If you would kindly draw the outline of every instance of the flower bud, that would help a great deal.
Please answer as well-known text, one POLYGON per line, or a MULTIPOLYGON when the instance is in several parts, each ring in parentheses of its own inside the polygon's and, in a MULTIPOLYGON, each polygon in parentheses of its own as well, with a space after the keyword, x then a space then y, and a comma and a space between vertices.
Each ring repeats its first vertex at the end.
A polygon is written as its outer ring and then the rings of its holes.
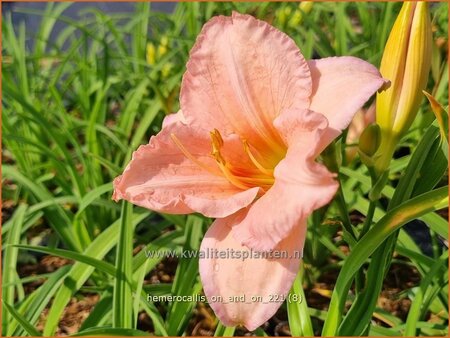
POLYGON ((306 14, 310 12, 313 6, 314 1, 301 1, 301 3, 299 5, 300 10, 306 14))
POLYGON ((377 95, 376 120, 381 129, 382 139, 376 166, 378 174, 382 172, 388 167, 397 143, 410 127, 416 115, 423 97, 422 90, 426 87, 431 64, 432 36, 428 6, 427 2, 404 2, 387 41, 381 63, 380 70, 383 77, 391 81, 390 87, 377 95))
POLYGON ((146 47, 146 60, 149 65, 154 65, 156 61, 156 52, 155 47, 153 43, 149 42, 146 47))

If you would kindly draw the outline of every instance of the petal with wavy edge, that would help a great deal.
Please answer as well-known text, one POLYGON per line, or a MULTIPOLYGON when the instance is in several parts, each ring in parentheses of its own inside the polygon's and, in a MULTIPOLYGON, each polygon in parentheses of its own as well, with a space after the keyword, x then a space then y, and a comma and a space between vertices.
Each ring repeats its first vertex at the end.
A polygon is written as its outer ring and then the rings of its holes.
POLYGON ((180 122, 184 124, 186 124, 186 121, 184 116, 181 110, 176 113, 169 114, 165 116, 162 122, 162 129, 176 122, 180 122))
POLYGON ((256 19, 251 16, 234 12, 232 17, 217 16, 213 18, 205 24, 190 54, 186 72, 183 78, 180 97, 180 104, 188 123, 206 128, 216 128, 224 134, 235 133, 248 140, 258 151, 267 155, 274 152, 282 152, 284 148, 278 134, 273 127, 272 122, 285 108, 301 108, 308 107, 311 93, 311 80, 308 65, 293 40, 286 35, 265 22, 256 19))
MULTIPOLYGON (((120 199, 125 199, 137 205, 153 210, 166 213, 181 214, 199 212, 208 217, 225 217, 250 204, 258 194, 259 188, 244 190, 238 189, 223 177, 214 160, 210 155, 211 147, 209 136, 209 132, 191 128, 176 121, 171 121, 158 135, 152 137, 149 144, 140 147, 133 155, 132 161, 128 165, 123 174, 114 180, 114 193, 113 197, 116 201, 120 199), (185 156, 172 139, 171 134, 176 135, 177 139, 186 147, 197 163, 185 156)), ((235 153, 235 158, 244 158, 243 154, 242 145, 238 137, 232 135, 225 138, 225 146, 228 153, 235 153)))
POLYGON ((274 173, 275 183, 262 197, 255 201, 242 221, 234 223, 233 232, 235 239, 256 250, 271 250, 281 241, 286 238, 297 224, 304 222, 311 213, 329 202, 336 192, 338 185, 333 175, 321 164, 314 161, 317 154, 317 149, 324 130, 328 128, 327 122, 323 115, 307 110, 289 110, 278 117, 274 123, 288 145, 288 150, 286 156, 277 166, 274 173))
POLYGON ((378 90, 390 83, 382 78, 377 68, 367 62, 355 57, 344 56, 346 57, 332 57, 315 60, 309 60, 308 63, 311 73, 313 86, 310 109, 323 114, 329 120, 329 128, 322 137, 321 143, 323 149, 347 127, 355 114, 369 99, 378 90))
POLYGON ((205 256, 200 256, 199 265, 201 278, 205 294, 211 300, 214 295, 218 301, 210 301, 210 305, 222 323, 228 326, 243 325, 250 331, 255 329, 271 318, 282 304, 284 297, 288 294, 299 268, 301 254, 304 244, 306 224, 302 223, 298 224, 287 238, 279 243, 271 258, 258 257, 256 252, 252 251, 235 240, 231 233, 231 226, 246 214, 245 208, 235 215, 222 219, 216 220, 208 230, 202 242, 200 250, 205 256), (229 257, 220 258, 223 253, 229 257), (247 254, 248 259, 241 259, 247 254), (275 258, 278 255, 285 258, 275 258), (214 252, 218 253, 212 258, 214 252), (242 257, 233 259, 239 255, 242 257))

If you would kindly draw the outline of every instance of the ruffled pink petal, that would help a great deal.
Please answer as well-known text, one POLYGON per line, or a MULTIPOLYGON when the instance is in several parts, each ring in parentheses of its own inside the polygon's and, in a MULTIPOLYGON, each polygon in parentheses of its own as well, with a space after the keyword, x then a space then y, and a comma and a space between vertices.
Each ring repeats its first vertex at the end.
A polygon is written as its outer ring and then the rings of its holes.
POLYGON ((354 115, 375 92, 389 83, 382 78, 378 70, 372 65, 358 58, 352 57, 331 57, 322 59, 308 61, 311 73, 313 84, 313 88, 310 109, 325 115, 329 122, 329 129, 324 134, 321 141, 323 149, 346 128, 350 123, 354 115))
POLYGON ((186 72, 183 78, 180 97, 180 104, 188 123, 207 129, 217 128, 222 134, 235 133, 246 139, 263 154, 282 149, 282 143, 271 122, 286 108, 304 108, 309 106, 309 98, 311 94, 311 80, 308 65, 293 40, 283 33, 266 23, 247 15, 242 15, 234 12, 232 17, 217 16, 211 19, 203 28, 191 52, 186 72))
MULTIPOLYGON (((152 137, 149 144, 139 147, 123 174, 114 180, 114 193, 113 197, 116 201, 120 199, 125 199, 137 205, 156 211, 177 214, 183 214, 197 212, 209 217, 225 217, 250 204, 258 194, 259 188, 254 188, 243 191, 230 184, 222 175, 210 153, 211 147, 209 136, 209 132, 190 128, 176 121, 170 123, 156 136, 152 137), (194 158, 196 162, 186 157, 171 137, 172 133, 194 158)), ((224 139, 228 147, 236 143, 236 136, 224 139)))
POLYGON ((317 155, 317 149, 319 141, 327 127, 327 122, 323 115, 307 110, 288 110, 277 118, 274 123, 277 128, 283 136, 288 146, 286 157, 278 164, 274 171, 275 183, 269 190, 250 207, 248 212, 241 222, 234 224, 233 232, 235 239, 256 250, 271 250, 281 241, 286 238, 297 225, 305 223, 306 218, 315 210, 330 202, 338 187, 338 183, 334 180, 334 176, 322 165, 313 161, 317 155))
POLYGON ((186 124, 185 118, 183 115, 181 110, 176 113, 166 115, 162 122, 162 129, 176 122, 180 122, 184 124, 186 124))
MULTIPOLYGON (((250 331, 254 330, 274 315, 283 302, 291 287, 299 268, 300 260, 305 238, 306 225, 302 223, 295 227, 288 237, 280 243, 272 253, 272 257, 254 256, 258 254, 236 241, 231 233, 231 227, 245 215, 245 209, 224 219, 216 220, 208 230, 202 242, 200 250, 201 254, 199 262, 200 274, 205 294, 209 300, 209 304, 223 324, 228 326, 243 325, 250 331), (228 257, 219 256, 228 253, 228 257), (214 296, 218 301, 212 302, 214 296), (213 257, 214 252, 218 253, 213 257), (246 259, 242 258, 247 255, 246 259)), ((265 221, 262 217, 261 222, 265 221)))

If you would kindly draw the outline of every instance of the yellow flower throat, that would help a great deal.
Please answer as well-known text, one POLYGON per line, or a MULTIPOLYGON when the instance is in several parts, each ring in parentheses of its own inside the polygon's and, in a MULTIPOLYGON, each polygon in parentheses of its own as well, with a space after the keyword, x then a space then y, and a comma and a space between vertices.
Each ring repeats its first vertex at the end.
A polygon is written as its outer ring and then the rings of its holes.
MULTIPOLYGON (((216 128, 210 132, 211 144, 211 156, 215 159, 216 163, 222 174, 230 183, 238 188, 245 190, 254 187, 259 187, 266 191, 274 184, 273 168, 265 168, 256 158, 252 152, 246 139, 241 140, 245 152, 253 165, 253 167, 241 167, 226 160, 221 152, 224 142, 220 133, 216 128)), ((197 160, 182 144, 178 138, 172 132, 171 138, 184 155, 193 162, 205 170, 215 175, 219 174, 211 168, 197 160)))

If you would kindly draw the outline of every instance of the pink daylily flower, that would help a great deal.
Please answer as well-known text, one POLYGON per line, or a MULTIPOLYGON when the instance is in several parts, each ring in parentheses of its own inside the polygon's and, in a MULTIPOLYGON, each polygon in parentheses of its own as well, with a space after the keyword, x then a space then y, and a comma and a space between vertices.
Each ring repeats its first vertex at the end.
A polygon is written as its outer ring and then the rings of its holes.
POLYGON ((385 82, 375 67, 355 57, 336 57, 306 61, 291 38, 268 24, 250 16, 233 13, 231 17, 217 16, 206 23, 191 51, 181 86, 180 103, 181 111, 166 118, 160 133, 150 139, 149 144, 139 147, 122 175, 114 180, 114 200, 124 199, 143 207, 163 213, 182 214, 197 212, 216 219, 207 232, 200 247, 202 252, 240 252, 240 259, 222 255, 200 257, 200 273, 206 297, 217 297, 210 305, 222 322, 229 326, 242 324, 251 331, 272 317, 289 291, 298 270, 305 238, 307 217, 316 209, 330 202, 339 186, 333 174, 315 160, 322 150, 347 127, 355 113, 385 82), (273 250, 289 253, 280 257, 242 259, 245 255, 273 250))

